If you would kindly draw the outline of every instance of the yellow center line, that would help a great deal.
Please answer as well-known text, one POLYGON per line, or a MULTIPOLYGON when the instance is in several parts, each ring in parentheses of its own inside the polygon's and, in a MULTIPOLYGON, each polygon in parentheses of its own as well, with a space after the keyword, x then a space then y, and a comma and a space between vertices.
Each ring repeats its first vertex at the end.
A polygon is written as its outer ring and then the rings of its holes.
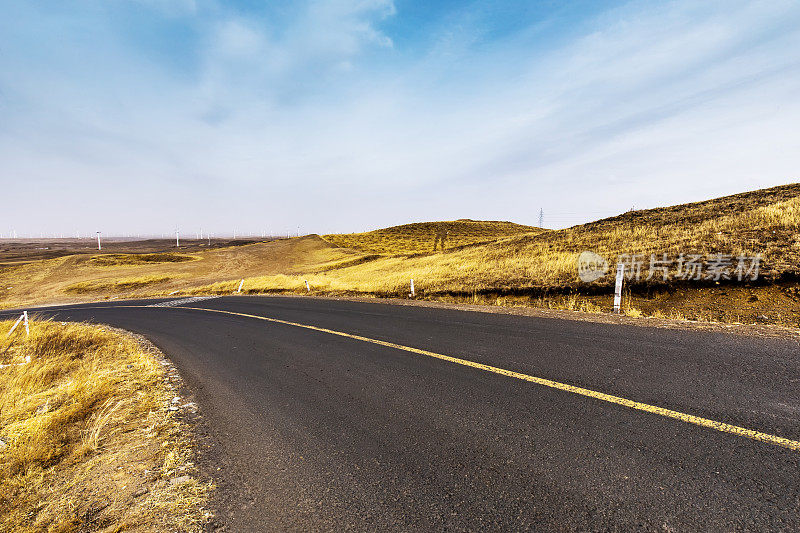
MULTIPOLYGON (((307 329, 357 340, 429 357, 525 381, 638 410, 671 418, 692 424, 787 448, 796 451, 800 451, 800 442, 774 435, 721 422, 680 412, 584 388, 476 362, 390 342, 320 327, 273 318, 230 311, 202 308, 185 307, 169 307, 163 309, 183 309, 210 312, 245 317, 307 329)), ((148 306, 110 306, 107 308, 152 308, 148 306)))

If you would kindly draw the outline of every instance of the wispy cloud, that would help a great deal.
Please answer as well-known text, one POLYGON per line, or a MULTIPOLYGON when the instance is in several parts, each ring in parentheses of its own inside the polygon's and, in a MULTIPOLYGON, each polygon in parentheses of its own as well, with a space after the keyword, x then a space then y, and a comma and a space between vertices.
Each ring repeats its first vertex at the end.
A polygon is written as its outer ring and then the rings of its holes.
POLYGON ((691 200, 795 180, 800 140, 794 133, 800 114, 800 7, 794 2, 688 2, 623 4, 586 17, 547 14, 508 22, 508 31, 488 30, 485 11, 466 7, 430 24, 427 37, 415 46, 386 28, 408 14, 388 0, 303 1, 278 8, 254 10, 225 3, 149 0, 124 4, 91 3, 48 11, 12 4, 3 7, 15 22, 0 22, 0 175, 7 200, 2 225, 26 218, 34 231, 63 231, 64 222, 87 231, 102 222, 112 231, 154 231, 175 226, 278 231, 301 224, 308 231, 349 231, 418 219, 465 217, 535 222, 540 206, 551 224, 570 224, 628 209, 691 200))

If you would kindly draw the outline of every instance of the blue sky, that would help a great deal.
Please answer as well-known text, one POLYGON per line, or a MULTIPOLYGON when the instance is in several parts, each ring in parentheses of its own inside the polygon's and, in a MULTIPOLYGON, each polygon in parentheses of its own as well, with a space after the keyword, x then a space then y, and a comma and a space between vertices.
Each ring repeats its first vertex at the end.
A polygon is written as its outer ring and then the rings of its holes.
POLYGON ((796 181, 800 172, 800 3, 795 1, 539 2, 437 2, 408 0, 254 1, 158 0, 0 1, 0 188, 3 192, 0 234, 80 233, 164 233, 172 230, 253 233, 357 231, 412 221, 463 218, 511 220, 536 225, 541 207, 548 227, 562 227, 637 208, 674 204, 796 181))

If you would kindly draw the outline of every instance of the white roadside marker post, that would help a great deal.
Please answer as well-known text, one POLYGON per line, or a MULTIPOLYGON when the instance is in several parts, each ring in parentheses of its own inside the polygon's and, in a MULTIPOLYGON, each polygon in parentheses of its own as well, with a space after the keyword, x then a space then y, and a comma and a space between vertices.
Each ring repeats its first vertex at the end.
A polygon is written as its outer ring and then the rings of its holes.
POLYGON ((410 295, 412 298, 415 297, 415 289, 413 277, 410 281, 410 295))
MULTIPOLYGON (((29 329, 28 316, 27 311, 23 311, 23 312, 14 324, 7 334, 7 339, 12 334, 21 322, 24 323, 26 333, 29 337, 30 332, 29 329)), ((0 365, 0 368, 4 368, 12 366, 20 366, 31 362, 31 356, 29 355, 25 357, 25 362, 23 363, 10 364, 4 365, 0 365)), ((4 355, 10 348, 14 341, 12 341, 0 355, 4 355)))
POLYGON ((97 236, 98 249, 100 252, 101 248, 101 241, 100 236, 101 232, 99 231, 96 232, 97 236))
POLYGON ((9 331, 6 337, 10 337, 20 323, 25 317, 24 313, 20 315, 20 316, 9 331))
POLYGON ((179 241, 179 231, 177 228, 175 233, 176 235, 176 247, 178 247, 180 246, 179 241))
POLYGON ((308 280, 305 280, 305 284, 307 291, 308 292, 310 293, 311 291, 310 286, 308 280))
POLYGON ((242 287, 243 287, 244 279, 242 279, 238 287, 237 293, 241 293, 242 287))
POLYGON ((614 303, 614 313, 619 315, 621 308, 622 292, 625 268, 624 263, 618 263, 617 268, 615 284, 614 303))

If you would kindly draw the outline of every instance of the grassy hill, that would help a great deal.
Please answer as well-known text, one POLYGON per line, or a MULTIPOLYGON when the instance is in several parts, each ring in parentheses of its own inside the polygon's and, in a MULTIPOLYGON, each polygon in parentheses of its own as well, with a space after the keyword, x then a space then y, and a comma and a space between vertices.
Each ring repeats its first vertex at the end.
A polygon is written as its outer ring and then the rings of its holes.
POLYGON ((444 236, 444 249, 451 249, 475 244, 495 241, 502 238, 526 234, 539 234, 548 230, 504 221, 478 221, 466 219, 454 221, 412 223, 363 233, 323 235, 323 239, 337 246, 377 254, 408 255, 432 252, 437 250, 442 251, 441 241, 435 248, 437 236, 444 236))
POLYGON ((230 293, 244 277, 243 293, 304 292, 307 279, 315 294, 340 294, 407 297, 410 278, 414 280, 419 297, 517 305, 563 306, 587 310, 609 309, 612 275, 586 285, 577 277, 577 258, 584 249, 604 255, 612 268, 620 254, 636 254, 642 261, 642 278, 629 284, 629 304, 648 314, 663 313, 722 320, 759 319, 795 324, 800 313, 798 281, 800 277, 800 184, 792 184, 694 203, 639 211, 555 231, 503 222, 460 221, 411 224, 364 233, 304 237, 187 254, 195 260, 154 264, 117 257, 110 261, 74 256, 36 262, 0 272, 0 287, 13 286, 11 290, 0 290, 0 305, 6 306, 48 301, 175 294, 230 293), (647 279, 650 254, 677 259, 680 254, 700 256, 705 270, 715 254, 761 256, 761 278, 756 282, 716 280, 647 279), (433 240, 446 229, 445 251, 433 251, 433 240))
MULTIPOLYGON (((455 248, 442 253, 402 257, 385 257, 355 266, 329 272, 319 278, 319 286, 363 292, 403 294, 410 278, 414 278, 418 286, 429 293, 451 293, 516 289, 580 290, 582 284, 577 277, 576 261, 582 250, 593 250, 606 257, 612 265, 619 254, 637 254, 649 260, 650 254, 666 254, 674 258, 681 254, 697 254, 707 259, 717 254, 754 256, 761 253, 761 270, 765 280, 795 279, 800 263, 800 183, 691 204, 626 213, 619 216, 562 230, 533 232, 500 239, 477 246, 455 248)), ((594 285, 610 285, 612 281, 609 276, 594 285)))

